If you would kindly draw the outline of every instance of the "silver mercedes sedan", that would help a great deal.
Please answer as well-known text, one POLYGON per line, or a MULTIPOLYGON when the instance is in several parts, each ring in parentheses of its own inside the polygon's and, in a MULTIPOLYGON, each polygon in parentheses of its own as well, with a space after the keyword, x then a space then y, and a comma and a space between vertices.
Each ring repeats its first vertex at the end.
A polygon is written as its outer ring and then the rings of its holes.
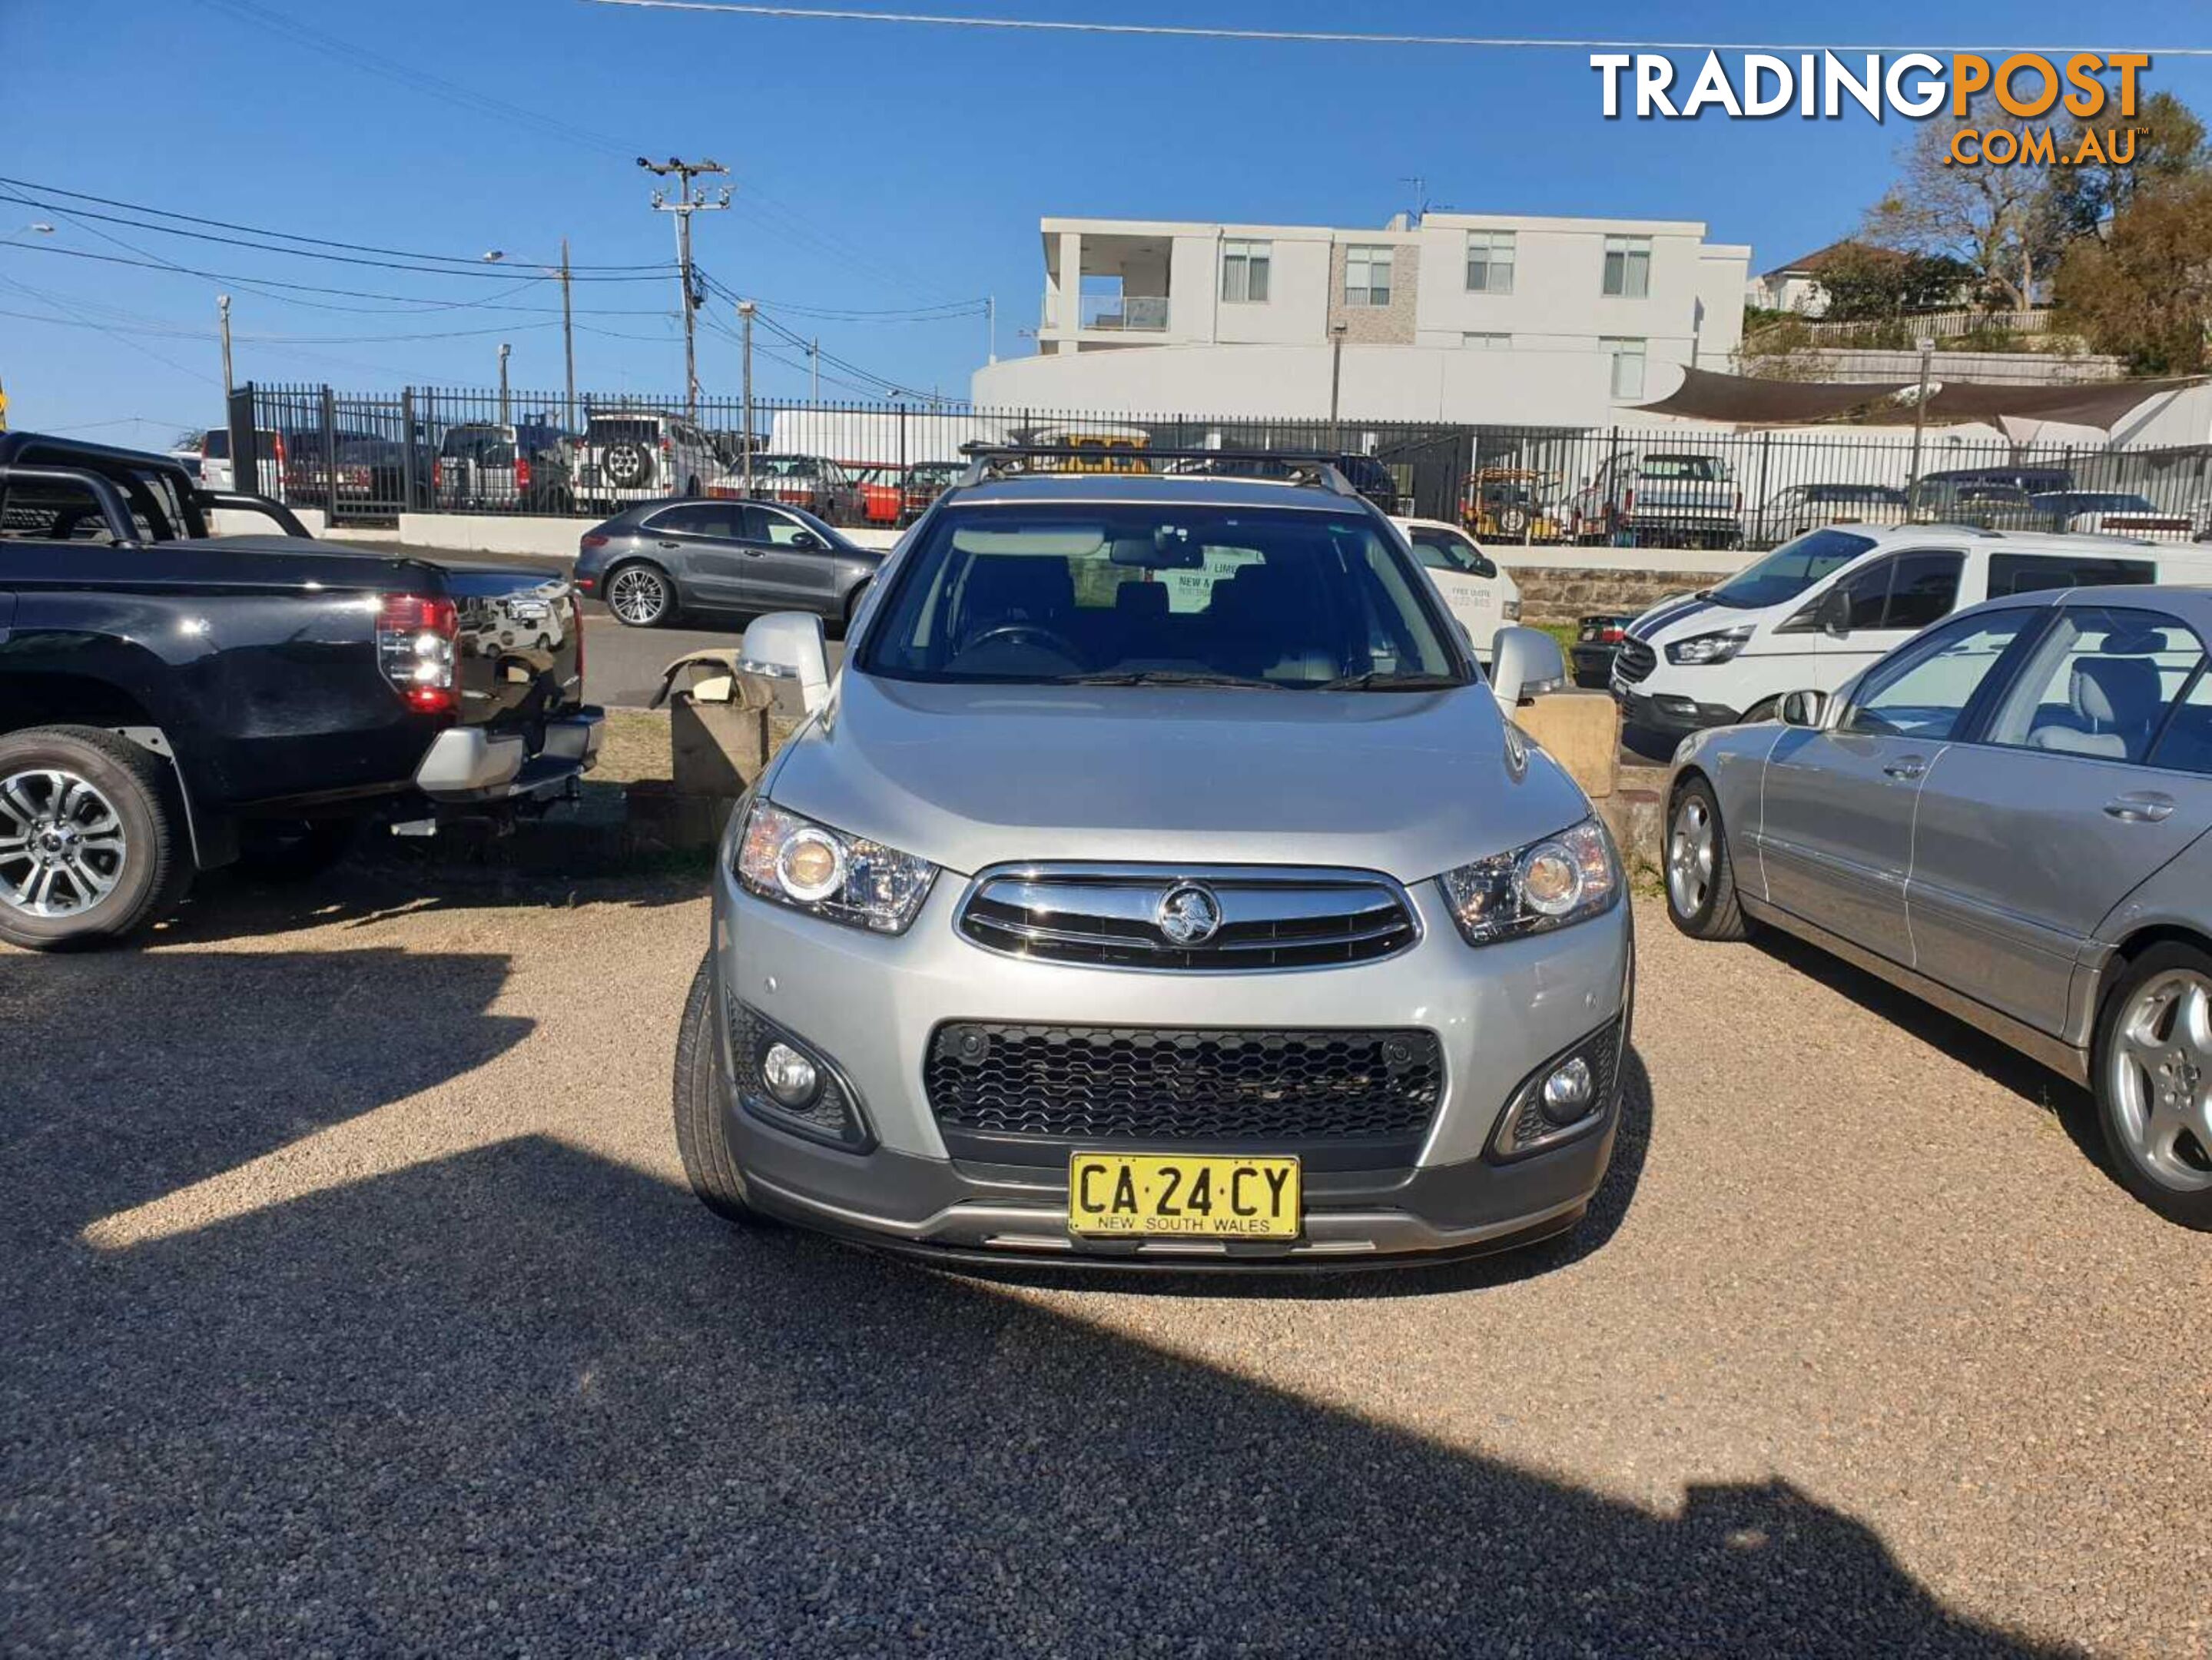
POLYGON ((1965 611, 1913 638, 1829 697, 1802 691, 1784 700, 1784 724, 1721 727, 1693 735, 1677 751, 1668 800, 1666 870, 1669 914, 1684 932, 1705 939, 1741 939, 1751 926, 1768 923, 1818 945, 1984 1030, 2091 1089, 2116 1172, 2133 1194, 2176 1223, 2212 1231, 2212 836, 2211 590, 2142 586, 2020 593, 1965 611))

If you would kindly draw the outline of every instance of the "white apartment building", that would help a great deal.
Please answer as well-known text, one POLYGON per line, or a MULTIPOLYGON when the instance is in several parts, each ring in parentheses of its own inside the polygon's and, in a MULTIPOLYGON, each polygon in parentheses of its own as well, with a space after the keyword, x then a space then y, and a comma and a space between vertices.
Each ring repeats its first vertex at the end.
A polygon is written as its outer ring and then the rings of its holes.
POLYGON ((1342 418, 1595 426, 1674 388, 1678 365, 1725 369, 1739 340, 1750 248, 1709 242, 1703 222, 1431 212, 1414 223, 1401 215, 1382 230, 1056 218, 1042 221, 1045 280, 1035 354, 999 361, 975 372, 971 393, 978 406, 1163 415, 1328 417, 1334 379, 1342 418))

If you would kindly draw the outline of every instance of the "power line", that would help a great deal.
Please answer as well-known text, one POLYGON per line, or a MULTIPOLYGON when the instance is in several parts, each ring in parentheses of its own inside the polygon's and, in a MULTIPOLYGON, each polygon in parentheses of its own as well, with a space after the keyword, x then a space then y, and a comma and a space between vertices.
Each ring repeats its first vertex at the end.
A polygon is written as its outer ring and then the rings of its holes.
MULTIPOLYGON (((484 256, 432 254, 344 242, 187 214, 66 189, 56 185, 0 175, 0 184, 165 219, 356 252, 386 255, 403 259, 448 263, 472 268, 484 265, 484 256)), ((669 267, 665 263, 571 266, 574 271, 636 272, 655 277, 665 276, 669 267)), ((166 226, 147 225, 139 228, 167 232, 166 226)), ((289 252, 294 250, 276 248, 270 252, 289 252)), ((468 275, 485 274, 472 269, 468 275)), ((115 220, 111 222, 129 223, 128 220, 115 220)))
MULTIPOLYGON (((989 17, 738 3, 735 0, 591 0, 602 5, 794 20, 846 21, 981 29, 1308 44, 1545 50, 1637 50, 1659 52, 1887 52, 2008 50, 2051 54, 2070 53, 2075 46, 2024 46, 1985 42, 1976 46, 1786 44, 1783 43, 1471 36, 1400 33, 1239 28, 1211 26, 1136 24, 1077 20, 989 17)), ((2212 57, 2212 47, 2145 47, 2124 49, 2163 57, 2212 57)))

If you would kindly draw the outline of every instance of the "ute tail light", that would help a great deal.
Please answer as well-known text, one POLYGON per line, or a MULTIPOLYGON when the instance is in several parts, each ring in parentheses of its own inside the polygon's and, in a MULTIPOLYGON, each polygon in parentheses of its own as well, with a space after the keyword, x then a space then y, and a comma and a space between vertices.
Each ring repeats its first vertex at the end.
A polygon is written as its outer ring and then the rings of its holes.
POLYGON ((605 535, 594 532, 585 535, 580 539, 580 545, 582 550, 590 550, 602 547, 607 544, 610 538, 605 535))
POLYGON ((517 489, 526 490, 532 486, 532 466, 527 456, 518 455, 514 466, 515 483, 517 489))
POLYGON ((459 629, 457 607, 448 598, 392 593, 380 601, 376 628, 379 664, 385 677, 411 709, 424 713, 451 713, 456 708, 456 646, 459 629))
POLYGON ((1619 643, 1625 638, 1625 629, 1616 626, 1605 626, 1599 630, 1599 639, 1601 643, 1619 643))
POLYGON ((434 489, 443 489, 445 485, 445 471, 443 459, 434 459, 433 465, 433 480, 434 489))

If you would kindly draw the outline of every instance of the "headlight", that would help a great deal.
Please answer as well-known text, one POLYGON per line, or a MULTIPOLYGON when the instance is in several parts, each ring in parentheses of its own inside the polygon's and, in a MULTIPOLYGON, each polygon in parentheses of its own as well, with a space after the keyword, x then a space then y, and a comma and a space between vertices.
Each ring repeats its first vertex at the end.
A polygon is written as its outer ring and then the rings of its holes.
POLYGON ((933 880, 935 867, 926 860, 864 838, 850 836, 758 800, 748 812, 738 843, 735 867, 741 884, 750 894, 830 920, 887 933, 902 933, 917 915, 933 880))
POLYGON ((1669 644, 1666 648, 1668 658, 1673 664, 1688 666, 1726 663, 1737 655, 1753 635, 1751 625, 1743 625, 1726 630, 1704 634, 1669 644))
POLYGON ((1601 913, 1615 903, 1622 888, 1621 874, 1605 830, 1594 818, 1518 850, 1480 860, 1444 873, 1438 879, 1458 927, 1470 945, 1481 945, 1555 929, 1601 913))

